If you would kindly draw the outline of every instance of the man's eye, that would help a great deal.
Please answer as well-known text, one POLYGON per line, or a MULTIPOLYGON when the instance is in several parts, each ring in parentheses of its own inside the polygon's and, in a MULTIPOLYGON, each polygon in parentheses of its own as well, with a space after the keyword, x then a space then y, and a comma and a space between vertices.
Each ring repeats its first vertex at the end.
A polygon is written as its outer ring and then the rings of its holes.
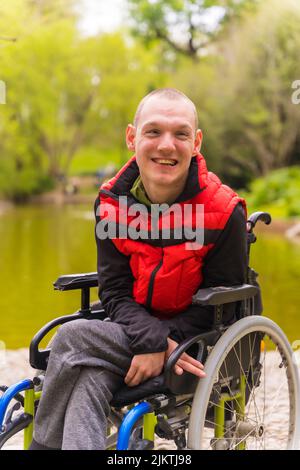
POLYGON ((188 136, 189 135, 185 132, 178 132, 177 131, 176 136, 182 138, 187 138, 188 136))
POLYGON ((159 135, 159 130, 157 129, 150 129, 152 130, 148 130, 146 133, 149 135, 159 135))

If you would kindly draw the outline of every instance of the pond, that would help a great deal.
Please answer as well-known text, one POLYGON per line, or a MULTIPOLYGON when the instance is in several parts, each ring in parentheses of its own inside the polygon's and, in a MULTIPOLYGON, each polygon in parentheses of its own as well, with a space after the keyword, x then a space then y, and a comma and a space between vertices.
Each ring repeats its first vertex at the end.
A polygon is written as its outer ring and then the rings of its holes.
MULTIPOLYGON (((60 275, 65 274, 96 271, 96 249, 94 234, 93 204, 89 205, 33 206, 16 207, 0 216, 0 258, 1 262, 0 279, 0 340, 4 342, 8 349, 26 347, 37 330, 47 322, 58 316, 71 313, 78 309, 80 300, 80 292, 64 292, 54 291, 52 284, 60 275)), ((251 265, 260 274, 259 278, 263 291, 264 313, 279 324, 286 333, 291 342, 300 338, 300 244, 293 243, 280 236, 272 234, 270 226, 270 233, 260 233, 256 244, 252 246, 251 265)), ((97 300, 97 289, 93 289, 92 300, 97 300)))

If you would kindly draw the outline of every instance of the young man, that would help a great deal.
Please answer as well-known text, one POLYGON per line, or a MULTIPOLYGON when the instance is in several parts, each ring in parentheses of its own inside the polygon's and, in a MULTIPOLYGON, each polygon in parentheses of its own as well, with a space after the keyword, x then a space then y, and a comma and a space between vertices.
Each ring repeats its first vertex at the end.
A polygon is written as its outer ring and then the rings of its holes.
MULTIPOLYGON (((106 440, 106 421, 112 396, 124 383, 131 387, 160 374, 167 359, 180 341, 209 329, 213 320, 211 307, 192 306, 192 296, 201 287, 242 284, 245 280, 247 264, 246 243, 246 223, 244 202, 228 187, 222 184, 214 174, 207 172, 205 161, 200 153, 203 133, 198 129, 196 107, 185 95, 174 89, 158 89, 146 96, 139 105, 133 124, 127 127, 126 140, 128 148, 135 154, 116 176, 102 186, 96 202, 96 238, 98 250, 98 267, 101 301, 111 321, 79 320, 62 325, 54 339, 44 383, 43 394, 36 416, 34 438, 31 448, 104 449, 106 440), (137 204, 144 217, 137 218, 133 211, 137 204), (153 207, 159 208, 163 203, 163 209, 159 214, 151 212, 153 207), (169 215, 169 230, 165 230, 163 221, 169 215), (197 219, 197 208, 202 209, 202 218, 197 219), (201 243, 197 237, 197 228, 202 234, 201 243)), ((202 364, 185 352, 175 366, 175 373, 191 372, 201 379, 205 374, 202 364)), ((234 306, 230 303, 225 310, 225 320, 232 323, 235 319, 234 306)))

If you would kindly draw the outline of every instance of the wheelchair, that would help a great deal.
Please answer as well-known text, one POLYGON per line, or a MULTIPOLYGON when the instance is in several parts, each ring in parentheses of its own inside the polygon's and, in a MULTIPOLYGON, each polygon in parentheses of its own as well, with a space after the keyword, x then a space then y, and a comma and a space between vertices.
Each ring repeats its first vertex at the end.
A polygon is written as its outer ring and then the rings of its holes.
MULTIPOLYGON (((183 341, 170 356, 161 375, 150 379, 135 387, 128 387, 124 384, 113 397, 108 424, 107 449, 126 450, 155 450, 155 436, 169 441, 178 449, 227 450, 298 449, 300 440, 300 385, 297 362, 286 336, 276 323, 262 315, 261 295, 256 272, 248 266, 247 283, 239 286, 225 287, 224 286, 201 289, 193 296, 193 304, 213 306, 214 318, 211 330, 183 341), (187 372, 178 377, 172 369, 182 353, 192 351, 198 360, 205 364, 206 377, 201 379, 187 372), (230 325, 223 323, 223 307, 229 303, 234 303, 237 320, 230 325)), ((34 336, 29 349, 30 365, 38 371, 32 379, 23 380, 9 387, 1 386, 0 409, 0 449, 15 433, 24 432, 24 450, 28 449, 32 439, 35 413, 42 393, 43 381, 52 344, 43 350, 39 349, 40 341, 55 327, 80 318, 108 321, 100 302, 90 305, 90 288, 98 286, 97 272, 84 274, 60 276, 54 284, 54 288, 60 291, 81 290, 81 307, 76 313, 55 319, 47 324, 34 336)), ((248 242, 248 260, 250 255, 250 245, 257 240, 253 230, 258 220, 270 225, 271 218, 268 213, 256 212, 247 220, 248 242)))

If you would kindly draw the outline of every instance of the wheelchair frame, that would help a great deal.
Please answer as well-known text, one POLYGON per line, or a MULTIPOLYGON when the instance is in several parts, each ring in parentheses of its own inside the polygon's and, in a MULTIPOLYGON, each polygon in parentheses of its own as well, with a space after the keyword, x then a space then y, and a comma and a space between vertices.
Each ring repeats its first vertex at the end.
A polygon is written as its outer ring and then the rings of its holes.
MULTIPOLYGON (((114 448, 118 450, 135 449, 153 449, 155 434, 173 440, 179 450, 187 447, 185 433, 188 421, 190 426, 188 444, 188 448, 199 449, 198 438, 207 422, 208 403, 214 392, 214 373, 221 370, 221 361, 230 344, 235 348, 236 338, 245 336, 245 331, 266 331, 278 341, 280 350, 284 350, 284 358, 288 364, 293 400, 292 404, 294 419, 292 432, 288 444, 290 448, 297 448, 300 434, 300 414, 299 403, 300 389, 298 373, 292 359, 292 351, 286 337, 277 325, 267 318, 255 315, 257 308, 256 302, 260 297, 260 290, 256 280, 257 274, 248 267, 248 283, 241 286, 200 289, 193 298, 193 304, 214 306, 214 322, 212 330, 186 340, 177 347, 168 360, 164 372, 164 388, 148 395, 136 396, 131 404, 113 399, 112 404, 111 424, 119 427, 118 432, 108 436, 108 448, 114 448), (197 359, 202 362, 206 361, 207 380, 199 379, 189 373, 189 382, 174 374, 173 369, 179 357, 193 345, 198 347, 197 359), (224 325, 222 321, 223 305, 235 301, 239 307, 239 320, 229 327, 224 325), (198 410, 192 406, 197 400, 206 403, 202 410, 198 410), (131 407, 122 418, 119 412, 125 406, 131 407), (212 350, 207 359, 208 349, 212 350)), ((32 380, 28 379, 21 381, 10 387, 0 387, 4 393, 0 400, 0 449, 10 437, 24 429, 24 449, 28 449, 32 440, 35 410, 42 393, 41 388, 44 375, 37 375, 32 380), (13 413, 24 406, 24 412, 13 418, 13 413), (8 406, 13 398, 17 401, 8 411, 8 406), (24 391, 24 397, 20 394, 24 391)), ((81 289, 81 308, 77 313, 60 317, 46 324, 34 337, 30 345, 30 363, 33 368, 46 370, 50 349, 39 350, 39 344, 49 331, 58 325, 81 318, 97 318, 104 321, 105 313, 103 308, 92 311, 90 304, 90 288, 98 286, 97 272, 77 275, 61 276, 54 284, 54 288, 61 291, 77 289, 81 289)), ((263 432, 263 426, 246 426, 244 419, 246 403, 246 390, 251 389, 249 376, 241 373, 240 378, 233 392, 228 386, 218 397, 218 404, 214 406, 214 438, 210 441, 214 449, 228 449, 228 439, 225 422, 229 410, 237 416, 239 426, 252 435, 263 432)), ((269 214, 258 212, 250 216, 248 223, 248 259, 250 251, 250 244, 257 241, 253 231, 257 221, 261 220, 268 225, 271 221, 269 214)), ((241 440, 235 448, 242 450, 246 448, 245 442, 241 440)), ((259 378, 252 386, 256 388, 259 378)))

